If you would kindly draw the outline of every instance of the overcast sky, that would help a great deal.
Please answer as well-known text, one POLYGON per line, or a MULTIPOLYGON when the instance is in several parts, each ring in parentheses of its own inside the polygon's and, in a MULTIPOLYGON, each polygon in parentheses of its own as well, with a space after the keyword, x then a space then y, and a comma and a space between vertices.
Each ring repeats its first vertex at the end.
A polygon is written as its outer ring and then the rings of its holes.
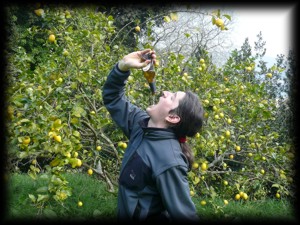
POLYGON ((283 54, 287 56, 289 48, 292 48, 292 29, 294 25, 292 23, 293 15, 292 15, 294 8, 290 6, 289 7, 263 8, 244 8, 236 9, 234 15, 235 18, 234 33, 232 38, 236 44, 238 49, 239 49, 245 40, 248 36, 250 45, 254 48, 254 42, 258 40, 257 36, 261 30, 262 32, 263 40, 266 41, 266 50, 267 48, 266 56, 275 58, 279 54, 283 54))

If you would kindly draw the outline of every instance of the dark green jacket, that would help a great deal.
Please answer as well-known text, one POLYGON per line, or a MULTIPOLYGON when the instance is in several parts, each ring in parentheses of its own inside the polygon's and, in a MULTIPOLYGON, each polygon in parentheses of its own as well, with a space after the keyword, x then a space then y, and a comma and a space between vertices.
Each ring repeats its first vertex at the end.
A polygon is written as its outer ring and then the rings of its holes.
POLYGON ((103 100, 106 107, 114 120, 128 138, 129 142, 123 158, 119 180, 118 205, 118 218, 122 221, 131 220, 135 219, 140 220, 162 219, 167 215, 172 221, 194 221, 198 219, 194 204, 191 199, 187 177, 188 166, 188 162, 182 151, 179 143, 175 135, 171 129, 151 128, 146 127, 150 116, 145 111, 130 103, 125 96, 125 85, 130 72, 121 72, 116 65, 111 71, 103 87, 103 100))

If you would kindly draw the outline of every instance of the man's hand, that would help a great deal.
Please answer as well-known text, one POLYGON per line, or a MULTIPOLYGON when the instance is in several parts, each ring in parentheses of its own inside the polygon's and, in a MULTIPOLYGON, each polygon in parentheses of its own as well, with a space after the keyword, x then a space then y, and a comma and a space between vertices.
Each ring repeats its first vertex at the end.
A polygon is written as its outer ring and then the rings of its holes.
POLYGON ((146 66, 152 61, 150 60, 145 60, 143 57, 144 54, 151 53, 153 60, 154 64, 155 63, 156 57, 155 52, 150 49, 145 49, 145 50, 133 52, 123 57, 123 59, 119 61, 118 66, 118 68, 122 71, 127 71, 132 68, 141 68, 146 66))

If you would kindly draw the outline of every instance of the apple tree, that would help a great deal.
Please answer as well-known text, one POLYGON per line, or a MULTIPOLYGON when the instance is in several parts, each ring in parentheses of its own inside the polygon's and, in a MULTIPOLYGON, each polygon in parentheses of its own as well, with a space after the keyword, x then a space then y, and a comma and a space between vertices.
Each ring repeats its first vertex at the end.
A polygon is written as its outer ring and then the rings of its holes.
POLYGON ((116 184, 116 172, 120 164, 122 150, 125 145, 117 145, 121 141, 126 141, 122 133, 116 129, 102 103, 101 88, 111 67, 118 59, 116 52, 125 52, 123 46, 109 45, 115 33, 114 18, 98 11, 95 6, 79 7, 44 5, 30 5, 28 6, 11 6, 7 8, 9 41, 7 47, 7 59, 8 63, 6 74, 9 86, 6 91, 7 107, 8 114, 6 123, 8 131, 7 143, 8 155, 8 170, 15 172, 27 172, 34 179, 46 179, 49 183, 47 187, 41 187, 38 197, 30 195, 33 202, 41 205, 52 197, 59 202, 63 202, 72 193, 67 180, 62 175, 66 172, 86 172, 92 168, 98 177, 108 183, 108 191, 114 191, 116 184))

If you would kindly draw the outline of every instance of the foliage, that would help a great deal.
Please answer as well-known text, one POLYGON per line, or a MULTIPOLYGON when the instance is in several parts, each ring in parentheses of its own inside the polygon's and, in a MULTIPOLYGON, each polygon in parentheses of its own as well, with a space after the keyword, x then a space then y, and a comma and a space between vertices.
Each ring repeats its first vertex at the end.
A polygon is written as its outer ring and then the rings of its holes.
MULTIPOLYGON (((91 5, 78 7, 66 5, 26 5, 6 7, 9 41, 6 49, 8 65, 6 75, 10 87, 6 90, 7 106, 7 130, 8 162, 7 169, 12 172, 25 171, 34 179, 40 179, 39 173, 48 183, 45 193, 39 196, 29 193, 30 199, 39 202, 43 206, 52 198, 63 205, 64 201, 74 194, 63 173, 73 171, 85 173, 91 168, 96 176, 107 183, 109 192, 115 192, 120 164, 128 140, 114 124, 102 102, 101 89, 109 72, 120 57, 133 49, 153 48, 157 40, 152 31, 157 24, 164 28, 164 23, 177 23, 176 12, 158 15, 137 11, 127 22, 117 15, 124 10, 91 5), (138 33, 135 29, 137 17, 146 26, 138 33), (132 45, 125 44, 132 39, 132 45)), ((280 96, 288 87, 280 87, 281 76, 286 68, 283 56, 278 57, 277 64, 268 69, 262 59, 264 52, 264 43, 259 36, 254 55, 247 39, 241 49, 233 51, 223 67, 214 66, 210 52, 202 46, 196 47, 193 55, 183 55, 170 49, 157 59, 163 61, 162 66, 156 66, 156 75, 157 90, 170 90, 174 91, 190 89, 199 95, 205 109, 205 125, 202 132, 189 142, 195 154, 196 161, 189 176, 191 190, 196 196, 217 197, 233 200, 238 192, 244 200, 250 199, 256 200, 279 194, 286 197, 294 197, 293 167, 294 151, 288 129, 281 121, 288 119, 282 112, 282 102, 286 99, 286 95, 280 96)), ((132 102, 145 109, 152 101, 147 83, 140 70, 132 70, 126 88, 126 94, 132 102)), ((212 17, 212 26, 221 31, 226 32, 216 25, 216 19, 222 14, 218 11, 207 15, 212 17)), ((284 107, 286 114, 291 114, 290 107, 284 107)), ((230 16, 225 14, 224 17, 230 20, 230 16)))
POLYGON ((9 132, 8 143, 9 153, 8 157, 11 168, 16 169, 23 163, 25 168, 34 180, 40 171, 49 173, 49 191, 57 200, 61 201, 71 195, 71 190, 66 184, 66 180, 59 174, 63 171, 76 169, 82 171, 91 167, 110 185, 110 190, 114 191, 115 176, 109 177, 118 167, 120 163, 120 149, 117 145, 118 141, 124 139, 123 134, 115 128, 102 102, 101 88, 111 67, 118 60, 113 52, 123 50, 116 45, 111 48, 110 41, 115 31, 112 16, 107 17, 101 13, 95 13, 94 6, 73 8, 52 6, 43 6, 44 14, 40 16, 35 15, 33 6, 10 9, 8 17, 16 20, 9 21, 20 31, 11 30, 10 37, 7 74, 9 83, 7 94, 8 110, 10 119, 7 125, 9 132), (48 40, 50 33, 56 36, 54 43, 48 40), (16 15, 21 15, 25 17, 20 21, 16 15), (30 137, 29 142, 23 142, 26 137, 30 137), (97 146, 102 146, 101 151, 96 150, 97 146), (113 141, 107 136, 114 136, 113 141), (18 27, 14 24, 22 24, 18 27))
MULTIPOLYGON (((280 193, 289 196, 294 196, 293 189, 293 179, 294 173, 293 169, 294 151, 288 132, 288 128, 284 125, 280 124, 276 117, 284 118, 277 101, 277 94, 273 84, 279 79, 279 75, 283 70, 281 64, 273 67, 266 72, 271 71, 273 76, 270 78, 255 65, 256 58, 252 56, 250 46, 246 40, 240 51, 234 51, 223 68, 208 70, 197 74, 197 62, 191 62, 189 87, 200 84, 199 88, 195 87, 194 91, 198 92, 202 99, 206 110, 206 125, 195 146, 198 164, 207 163, 208 170, 203 170, 198 166, 190 174, 196 193, 209 195, 213 198, 220 195, 233 198, 240 192, 248 193, 246 199, 260 199, 280 193)), ((199 68, 202 63, 198 63, 199 68)))

